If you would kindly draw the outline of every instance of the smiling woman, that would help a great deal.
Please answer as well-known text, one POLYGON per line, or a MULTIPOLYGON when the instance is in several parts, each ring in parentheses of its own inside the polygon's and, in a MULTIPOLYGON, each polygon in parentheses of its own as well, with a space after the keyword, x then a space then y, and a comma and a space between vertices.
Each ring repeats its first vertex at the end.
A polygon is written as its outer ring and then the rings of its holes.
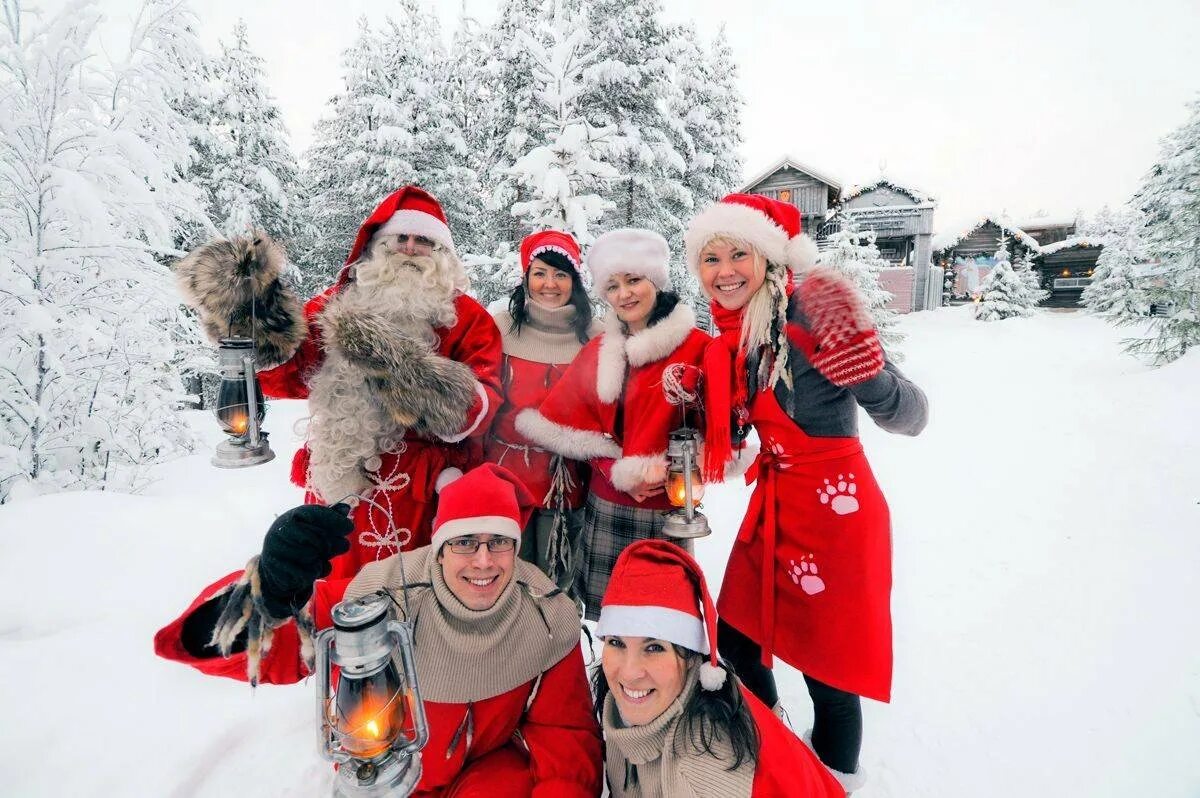
POLYGON ((822 798, 844 795, 844 790, 813 753, 720 663, 715 650, 717 620, 700 566, 685 552, 663 541, 640 541, 629 546, 619 558, 603 602, 596 633, 604 640, 602 659, 592 678, 597 711, 607 742, 606 771, 611 795, 633 797, 692 795, 698 798, 735 798, 749 796, 790 796, 822 798))
POLYGON ((700 363, 710 338, 695 327, 694 311, 667 288, 670 253, 665 239, 653 231, 629 228, 610 231, 595 239, 586 263, 611 310, 600 335, 587 344, 537 409, 526 410, 517 417, 517 430, 537 445, 565 456, 588 460, 593 467, 581 534, 579 588, 588 619, 595 619, 613 565, 623 549, 634 540, 661 537, 666 512, 672 508, 664 490, 667 473, 666 452, 669 432, 691 418, 665 398, 662 385, 667 368, 678 371, 686 390, 696 392, 700 363))

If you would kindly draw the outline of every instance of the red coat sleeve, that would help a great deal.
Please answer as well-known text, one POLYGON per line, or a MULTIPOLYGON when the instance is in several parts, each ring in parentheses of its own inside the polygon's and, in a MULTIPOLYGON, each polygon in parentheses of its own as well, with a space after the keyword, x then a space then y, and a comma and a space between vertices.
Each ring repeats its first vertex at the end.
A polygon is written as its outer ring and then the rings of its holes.
POLYGON ((457 321, 448 347, 442 346, 441 354, 469 367, 478 382, 476 399, 467 413, 465 425, 457 435, 447 438, 447 442, 457 442, 467 439, 482 441, 490 429, 493 419, 503 403, 501 372, 503 355, 501 335, 491 315, 475 300, 465 295, 460 295, 456 300, 457 321))
POLYGON ((265 395, 271 398, 305 399, 309 396, 308 379, 324 361, 324 347, 320 329, 315 320, 327 301, 337 291, 334 286, 309 300, 304 310, 307 327, 307 335, 291 359, 276 367, 259 371, 257 377, 265 395))
MULTIPOLYGON (((189 616, 241 578, 243 571, 237 571, 211 584, 200 593, 184 613, 156 633, 154 640, 155 653, 162 658, 187 664, 206 674, 248 681, 246 653, 236 653, 228 657, 197 657, 187 650, 182 641, 183 628, 189 616)), ((260 664, 260 683, 285 684, 295 683, 310 674, 301 657, 300 639, 294 621, 289 621, 275 630, 270 650, 262 658, 260 664)), ((330 611, 339 602, 349 584, 349 579, 336 580, 318 580, 315 584, 311 608, 317 628, 325 628, 331 624, 330 611)))
POLYGON ((601 795, 603 758, 600 728, 592 710, 592 701, 580 646, 576 646, 571 652, 545 673, 520 728, 529 752, 533 781, 532 798, 588 798, 601 795))

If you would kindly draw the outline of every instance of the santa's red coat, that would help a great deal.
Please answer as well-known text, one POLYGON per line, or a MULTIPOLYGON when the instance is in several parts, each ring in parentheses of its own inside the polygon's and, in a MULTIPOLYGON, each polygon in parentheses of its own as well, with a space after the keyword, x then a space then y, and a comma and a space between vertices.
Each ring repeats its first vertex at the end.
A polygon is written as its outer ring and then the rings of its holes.
MULTIPOLYGON (((600 795, 602 762, 599 726, 591 710, 591 694, 586 678, 581 647, 577 647, 543 674, 530 703, 536 682, 526 682, 498 695, 469 705, 475 728, 469 752, 461 741, 448 758, 451 740, 466 716, 468 704, 424 702, 430 735, 422 756, 422 774, 418 787, 417 798, 458 798, 462 796, 529 796, 536 798, 581 798, 600 795)), ((246 681, 246 653, 224 658, 196 658, 182 645, 183 625, 191 613, 242 575, 238 571, 207 587, 181 616, 155 635, 155 652, 161 657, 190 665, 204 673, 246 681)), ((260 663, 261 683, 292 684, 310 675, 300 656, 300 639, 293 621, 276 629, 271 647, 260 663)), ((318 580, 311 605, 318 628, 331 626, 331 609, 342 599, 351 579, 318 580)))
MULTIPOLYGON (((473 298, 460 294, 455 299, 456 325, 434 329, 439 341, 436 353, 470 367, 483 390, 467 414, 467 422, 455 441, 438 441, 413 433, 406 434, 404 452, 380 454, 380 467, 367 475, 381 487, 368 495, 380 508, 363 501, 354 511, 355 530, 350 551, 334 560, 332 578, 353 577, 364 564, 390 556, 401 549, 395 544, 403 542, 403 551, 429 544, 432 519, 436 510, 435 481, 442 470, 452 466, 464 470, 482 461, 483 441, 501 401, 500 385, 501 337, 491 316, 473 298), (402 531, 399 540, 391 530, 391 524, 402 531)), ((305 310, 309 333, 289 362, 258 373, 265 394, 274 398, 308 398, 309 381, 324 362, 325 350, 317 318, 327 301, 345 285, 345 273, 335 285, 308 301, 305 310)), ((307 488, 308 446, 298 451, 292 465, 292 481, 307 488)), ((310 491, 305 501, 316 504, 320 500, 310 491)))
POLYGON ((768 708, 743 685, 739 685, 748 706, 759 737, 760 746, 751 792, 752 798, 844 798, 846 792, 834 776, 820 761, 812 750, 768 708))

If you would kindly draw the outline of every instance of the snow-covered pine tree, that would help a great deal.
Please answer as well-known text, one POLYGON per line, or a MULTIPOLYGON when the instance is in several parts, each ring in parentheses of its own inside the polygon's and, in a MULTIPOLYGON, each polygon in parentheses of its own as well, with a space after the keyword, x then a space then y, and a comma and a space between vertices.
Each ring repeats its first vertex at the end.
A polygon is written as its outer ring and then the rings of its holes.
POLYGON ((588 4, 587 24, 589 39, 599 50, 596 63, 587 70, 588 93, 583 102, 590 122, 598 128, 615 127, 617 133, 605 141, 605 160, 620 173, 611 183, 606 198, 614 202, 614 209, 604 216, 604 228, 641 227, 657 231, 670 242, 680 242, 684 225, 694 209, 694 198, 683 180, 687 165, 676 146, 678 138, 672 128, 672 108, 678 106, 667 56, 667 40, 660 0, 595 0, 588 4))
POLYGON ((841 228, 829 238, 826 249, 819 255, 819 263, 843 274, 855 285, 866 303, 888 357, 895 362, 901 361, 903 356, 899 348, 905 337, 898 327, 898 314, 887 306, 894 296, 882 287, 880 280, 882 270, 890 265, 880 254, 875 242, 875 231, 859 231, 850 219, 844 219, 841 228))
MULTIPOLYGON (((542 30, 546 22, 552 18, 544 0, 504 0, 495 23, 488 33, 492 57, 487 67, 494 98, 490 111, 491 123, 491 145, 485 157, 488 163, 486 187, 492 222, 489 226, 499 247, 521 239, 520 220, 510 212, 514 204, 528 200, 524 183, 512 169, 513 165, 530 150, 545 143, 544 134, 540 124, 534 76, 535 60, 527 41, 529 33, 542 30)), ((572 19, 576 19, 571 9, 565 9, 572 19)))
POLYGON ((442 90, 453 128, 460 132, 466 153, 451 163, 467 169, 456 180, 471 180, 470 185, 458 185, 455 190, 463 196, 459 203, 468 206, 458 210, 460 219, 451 221, 460 226, 455 235, 461 254, 488 252, 495 239, 491 226, 483 182, 490 164, 489 154, 493 147, 494 107, 496 100, 487 69, 490 57, 488 31, 474 19, 465 15, 465 6, 452 40, 450 51, 440 71, 445 75, 442 90))
POLYGON ((1013 266, 1014 271, 1018 274, 1027 293, 1031 306, 1035 307, 1050 296, 1050 292, 1042 289, 1040 274, 1033 262, 1034 253, 1032 249, 1026 248, 1022 252, 1018 260, 1013 266))
POLYGON ((171 185, 178 164, 158 157, 164 150, 162 139, 126 124, 134 117, 158 118, 158 111, 141 110, 141 103, 161 100, 147 96, 131 57, 119 80, 89 64, 100 13, 91 2, 75 2, 53 17, 39 18, 10 0, 0 23, 0 232, 0 363, 0 502, 25 489, 136 488, 144 482, 146 466, 189 448, 193 439, 174 406, 182 393, 171 362, 174 350, 167 328, 178 316, 169 274, 154 255, 171 249, 171 219, 154 187, 171 185))
MULTIPOLYGON (((737 71, 723 27, 711 45, 703 45, 691 23, 668 28, 666 46, 677 89, 672 95, 678 105, 672 113, 682 122, 682 129, 675 132, 675 139, 686 164, 683 181, 698 209, 735 189, 741 177, 742 163, 738 153, 741 143, 741 112, 744 103, 736 86, 737 71)), ((700 308, 708 305, 701 298, 699 287, 679 252, 671 263, 672 283, 679 292, 686 295, 700 308)))
POLYGON ((595 60, 595 50, 585 46, 586 29, 573 25, 560 11, 533 36, 519 36, 534 62, 535 107, 545 143, 531 148, 510 167, 528 199, 514 204, 510 212, 520 221, 519 232, 521 236, 539 229, 554 228, 570 232, 584 248, 594 239, 593 227, 613 204, 599 195, 618 174, 610 165, 599 160, 606 138, 616 134, 613 128, 596 129, 584 117, 579 104, 585 90, 582 80, 585 69, 595 60))
POLYGON ((1031 315, 1035 303, 1023 279, 1012 267, 1006 240, 1002 236, 999 249, 995 255, 996 264, 981 285, 981 299, 976 308, 976 320, 991 321, 1031 315))
POLYGON ((1123 326, 1144 322, 1151 311, 1144 278, 1137 270, 1144 261, 1141 235, 1143 224, 1141 216, 1135 212, 1120 214, 1106 212, 1093 233, 1102 236, 1103 248, 1095 266, 1092 282, 1084 289, 1081 300, 1089 312, 1117 326, 1123 326))
POLYGON ((390 91, 383 67, 383 42, 364 16, 357 21, 358 33, 354 41, 341 55, 343 89, 327 101, 328 111, 315 123, 313 141, 304 156, 297 246, 289 253, 300 268, 302 285, 310 293, 325 288, 341 267, 361 221, 385 194, 388 183, 379 162, 367 144, 381 124, 381 109, 388 101, 390 91))
POLYGON ((1164 139, 1158 161, 1144 178, 1132 204, 1146 216, 1142 234, 1147 258, 1154 264, 1154 278, 1147 286, 1148 300, 1162 311, 1151 319, 1153 337, 1127 341, 1127 351, 1147 359, 1155 366, 1172 362, 1200 343, 1200 102, 1199 98, 1189 103, 1190 113, 1187 121, 1164 139))
POLYGON ((955 286, 957 273, 952 263, 947 262, 943 269, 942 306, 949 306, 955 295, 955 286))
POLYGON ((240 21, 234 26, 232 43, 221 45, 222 53, 213 63, 211 76, 215 93, 208 125, 218 146, 213 156, 207 189, 210 205, 208 213, 224 236, 237 235, 258 228, 287 243, 292 237, 295 211, 291 196, 296 181, 297 165, 279 109, 266 86, 262 59, 250 50, 245 22, 240 21))

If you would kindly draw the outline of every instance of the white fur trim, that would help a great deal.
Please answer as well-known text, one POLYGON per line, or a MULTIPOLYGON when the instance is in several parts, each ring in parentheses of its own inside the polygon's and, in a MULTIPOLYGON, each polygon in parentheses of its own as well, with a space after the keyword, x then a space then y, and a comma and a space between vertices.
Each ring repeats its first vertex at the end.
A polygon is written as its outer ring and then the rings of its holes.
POLYGON ((774 263, 787 264, 788 233, 762 213, 741 203, 727 202, 715 202, 690 221, 685 236, 686 257, 689 267, 694 273, 698 272, 700 251, 713 237, 724 236, 748 242, 774 263))
POLYGON ((754 462, 760 451, 760 444, 747 442, 742 449, 734 451, 734 457, 725 464, 724 476, 725 480, 742 477, 754 462))
POLYGON ((867 776, 865 768, 860 764, 855 773, 849 774, 836 770, 832 768, 828 768, 830 772, 841 785, 848 795, 864 787, 867 781, 867 776))
POLYGON ((621 449, 612 438, 598 432, 569 427, 552 422, 535 409, 527 408, 519 413, 515 420, 515 427, 525 438, 544 448, 574 459, 585 460, 600 457, 617 458, 621 456, 621 449))
POLYGON ((650 230, 635 228, 623 228, 604 233, 592 243, 585 260, 597 289, 601 291, 611 276, 618 273, 627 273, 644 276, 661 289, 669 285, 669 269, 670 251, 666 240, 659 234, 650 230))
POLYGON ((596 629, 597 636, 619 636, 650 637, 676 644, 693 651, 708 655, 709 648, 704 625, 699 617, 679 610, 653 605, 603 605, 596 629))
MULTIPOLYGON (((867 779, 867 772, 860 762, 858 769, 851 775, 825 766, 848 794, 865 786, 867 779)), ((808 728, 802 735, 802 739, 806 746, 815 753, 812 742, 812 729, 808 728)))
POLYGON ((492 534, 520 541, 522 530, 517 521, 507 516, 475 516, 448 520, 436 529, 431 539, 431 545, 436 549, 450 539, 467 535, 480 534, 492 534))
POLYGON ((455 252, 451 231, 445 223, 428 213, 410 209, 402 209, 397 211, 383 224, 377 229, 372 238, 381 235, 398 234, 419 235, 430 239, 440 244, 452 252, 455 252))
POLYGON ((787 265, 794 272, 802 271, 813 267, 816 263, 818 255, 818 249, 816 243, 806 234, 801 233, 788 241, 786 248, 787 265))
POLYGON ((435 481, 435 492, 440 494, 445 487, 463 476, 463 471, 456 467, 448 467, 440 471, 435 481))
POLYGON ((670 314, 653 325, 626 337, 622 324, 614 312, 605 317, 604 328, 597 356, 597 393, 602 402, 609 403, 615 402, 620 395, 626 375, 626 364, 637 367, 658 361, 668 356, 684 342, 695 326, 695 314, 691 306, 681 300, 670 314))
POLYGON ((625 350, 625 338, 621 324, 614 311, 605 320, 605 329, 602 334, 597 355, 597 393, 601 401, 607 404, 615 402, 620 395, 625 378, 626 361, 625 350))
POLYGON ((564 257, 574 268, 577 273, 580 271, 580 265, 576 257, 569 252, 564 248, 550 244, 546 244, 538 247, 531 252, 530 257, 530 262, 541 254, 548 251, 557 253, 564 257))
POLYGON ((476 430, 486 416, 490 407, 490 403, 486 392, 481 383, 476 380, 475 387, 476 395, 481 399, 481 409, 472 422, 466 429, 452 436, 439 436, 444 441, 450 443, 456 443, 462 441, 476 430))
POLYGON ((651 455, 622 457, 615 462, 611 470, 611 480, 613 485, 620 490, 628 492, 644 482, 659 481, 666 477, 667 467, 666 451, 651 455))
POLYGON ((715 691, 720 689, 725 685, 728 673, 725 669, 706 660, 699 666, 699 679, 701 687, 707 691, 715 691))
POLYGON ((695 315, 693 309, 682 298, 668 316, 657 323, 628 337, 625 346, 627 357, 631 366, 640 366, 657 361, 669 355, 684 342, 695 326, 695 315))

